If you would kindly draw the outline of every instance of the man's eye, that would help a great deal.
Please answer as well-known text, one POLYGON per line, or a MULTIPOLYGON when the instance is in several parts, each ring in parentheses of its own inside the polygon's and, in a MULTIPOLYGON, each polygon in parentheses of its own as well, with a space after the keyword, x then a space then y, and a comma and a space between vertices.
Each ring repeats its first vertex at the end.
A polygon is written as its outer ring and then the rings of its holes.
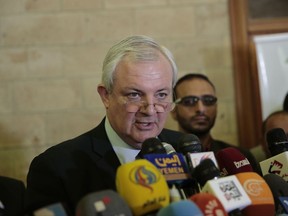
POLYGON ((136 92, 132 92, 134 93, 128 93, 127 96, 129 99, 136 99, 140 98, 140 94, 136 92))
POLYGON ((166 98, 168 94, 166 93, 160 92, 162 93, 158 93, 157 95, 157 99, 165 99, 166 98))

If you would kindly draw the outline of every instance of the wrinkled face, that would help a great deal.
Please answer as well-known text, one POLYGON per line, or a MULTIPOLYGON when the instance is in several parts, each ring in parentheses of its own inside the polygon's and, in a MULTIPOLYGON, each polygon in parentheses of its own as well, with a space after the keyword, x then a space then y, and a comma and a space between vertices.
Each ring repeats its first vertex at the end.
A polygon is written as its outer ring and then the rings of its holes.
POLYGON ((109 94, 106 90, 104 86, 98 86, 98 91, 106 108, 106 113, 111 125, 118 135, 128 144, 136 148, 141 149, 142 142, 151 137, 157 137, 163 128, 167 117, 171 110, 171 106, 173 92, 172 83, 172 68, 168 60, 162 56, 157 59, 159 60, 139 62, 132 61, 126 56, 118 65, 116 69, 114 83, 112 93, 109 94), (160 104, 160 106, 154 104, 156 103, 160 104))
MULTIPOLYGON (((214 125, 217 113, 217 103, 210 105, 205 105, 202 100, 198 100, 194 106, 186 106, 183 104, 177 104, 175 108, 171 113, 173 118, 178 122, 179 126, 179 130, 186 133, 191 133, 199 136, 207 134, 214 125)), ((187 80, 178 85, 176 91, 177 98, 181 98, 189 96, 194 96, 201 97, 205 95, 211 96, 215 96, 215 92, 213 88, 206 80, 198 79, 187 80)))

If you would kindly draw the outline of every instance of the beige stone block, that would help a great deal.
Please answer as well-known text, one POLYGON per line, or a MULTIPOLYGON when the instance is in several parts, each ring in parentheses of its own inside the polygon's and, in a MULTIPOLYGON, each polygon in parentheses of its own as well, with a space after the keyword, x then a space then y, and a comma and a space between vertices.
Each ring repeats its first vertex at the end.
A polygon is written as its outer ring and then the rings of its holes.
POLYGON ((23 12, 24 10, 23 6, 23 2, 18 0, 0 0, 0 16, 4 16, 13 14, 17 14, 23 12))
POLYGON ((105 2, 104 0, 105 6, 105 8, 141 8, 155 6, 162 6, 167 5, 167 1, 165 0, 144 0, 146 1, 138 0, 106 0, 105 2))
POLYGON ((97 116, 98 112, 95 110, 84 112, 85 111, 71 112, 59 113, 51 114, 47 116, 47 128, 46 133, 49 138, 47 141, 49 145, 54 145, 66 140, 73 138, 93 128, 101 121, 104 116, 97 116))
POLYGON ((62 1, 63 9, 66 10, 84 10, 88 9, 90 10, 97 9, 101 9, 103 7, 102 4, 102 0, 64 0, 62 1))
POLYGON ((227 2, 227 0, 168 0, 169 4, 175 5, 188 4, 208 4, 212 3, 212 4, 224 2, 227 2))
POLYGON ((169 47, 174 56, 176 62, 178 67, 179 73, 178 77, 179 77, 189 72, 203 72, 204 66, 203 57, 200 52, 204 42, 197 40, 190 39, 182 38, 184 39, 172 41, 169 45, 169 47))
POLYGON ((18 112, 20 111, 35 112, 42 112, 60 110, 75 109, 79 109, 82 105, 82 99, 81 84, 79 81, 71 80, 45 80, 43 81, 39 80, 20 82, 15 83, 14 88, 15 105, 18 112))
POLYGON ((84 30, 85 24, 85 20, 83 14, 79 13, 70 13, 68 14, 62 13, 60 14, 22 15, 20 16, 6 17, 2 19, 2 32, 1 37, 3 45, 29 45, 42 44, 46 45, 50 44, 71 44, 85 42, 86 40, 86 35, 84 30))
POLYGON ((96 13, 86 14, 85 19, 85 26, 82 26, 86 29, 84 33, 87 37, 87 41, 90 43, 96 43, 106 41, 109 39, 109 41, 114 40, 118 41, 134 33, 134 28, 133 11, 125 11, 109 10, 111 11, 98 12, 96 13))
POLYGON ((25 77, 27 70, 28 54, 26 49, 24 48, 1 48, 0 51, 0 80, 2 81, 13 80, 25 77))
POLYGON ((63 70, 65 75, 68 76, 84 76, 88 75, 90 76, 92 75, 97 77, 101 77, 102 65, 105 56, 107 52, 111 45, 107 43, 96 43, 98 44, 87 46, 79 46, 63 47, 63 70))
POLYGON ((137 10, 135 13, 135 18, 136 32, 141 34, 150 35, 154 37, 186 37, 188 36, 193 37, 196 33, 196 29, 195 22, 197 21, 194 16, 195 12, 195 7, 187 7, 163 8, 149 8, 141 10, 137 10))
POLYGON ((0 114, 7 114, 12 112, 13 111, 12 108, 13 104, 12 103, 12 95, 10 85, 6 82, 0 82, 0 114))
POLYGON ((35 11, 40 12, 55 11, 59 11, 61 8, 61 0, 39 0, 41 1, 33 0, 25 0, 24 2, 26 11, 30 11, 28 12, 35 11))
POLYGON ((97 91, 97 87, 101 82, 101 77, 96 77, 92 79, 90 77, 88 80, 88 78, 83 81, 83 98, 85 106, 86 109, 91 110, 95 110, 96 113, 96 110, 105 110, 104 106, 99 95, 97 91))
POLYGON ((1 147, 12 148, 20 148, 26 146, 43 146, 45 143, 45 124, 44 120, 41 116, 33 115, 26 115, 20 114, 14 115, 1 115, 0 127, 1 147))
POLYGON ((62 55, 61 48, 57 47, 32 47, 28 49, 29 60, 28 61, 28 71, 30 72, 27 72, 26 77, 34 77, 32 78, 39 77, 53 77, 57 76, 58 77, 62 75, 63 73, 63 60, 62 55))
POLYGON ((229 26, 228 7, 226 2, 222 2, 224 3, 206 4, 200 5, 195 7, 195 19, 197 19, 196 30, 198 38, 199 37, 203 36, 210 37, 220 36, 229 34, 230 29, 229 26))

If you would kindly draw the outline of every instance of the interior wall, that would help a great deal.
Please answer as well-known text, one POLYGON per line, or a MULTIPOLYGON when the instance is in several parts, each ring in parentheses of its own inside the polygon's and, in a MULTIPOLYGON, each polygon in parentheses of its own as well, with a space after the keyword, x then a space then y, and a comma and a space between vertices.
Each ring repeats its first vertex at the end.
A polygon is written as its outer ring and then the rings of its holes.
MULTIPOLYGON (((106 114, 96 90, 97 85, 100 81, 102 62, 107 50, 117 41, 129 35, 136 34, 144 34, 153 37, 173 52, 179 69, 179 76, 189 72, 200 72, 209 76, 216 86, 219 99, 218 118, 213 133, 216 138, 238 145, 232 64, 229 21, 227 0, 148 0, 144 1, 126 0, 45 0, 38 1, 30 0, 0 0, 0 160, 0 175, 10 176, 25 181, 29 164, 34 157, 49 147, 67 139, 74 137, 96 126, 106 114)), ((175 122, 170 117, 165 125, 169 128, 177 129, 175 122)))

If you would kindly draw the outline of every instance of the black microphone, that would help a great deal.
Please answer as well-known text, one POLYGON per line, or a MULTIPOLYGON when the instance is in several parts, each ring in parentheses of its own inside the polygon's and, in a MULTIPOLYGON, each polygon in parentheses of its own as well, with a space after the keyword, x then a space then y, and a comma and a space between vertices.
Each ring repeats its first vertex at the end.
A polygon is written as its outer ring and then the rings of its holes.
POLYGON ((177 142, 177 146, 176 150, 184 155, 185 155, 188 153, 195 153, 202 152, 202 145, 199 139, 196 135, 192 134, 185 134, 181 136, 178 143, 177 142))
POLYGON ((288 181, 288 144, 287 137, 283 129, 281 128, 276 128, 272 129, 267 132, 266 139, 270 153, 271 153, 272 157, 260 162, 260 166, 262 173, 263 176, 270 173, 275 174, 281 177, 286 181, 288 181))
POLYGON ((145 140, 142 144, 141 150, 135 158, 136 159, 143 159, 145 154, 166 154, 166 150, 160 140, 154 137, 153 137, 145 140))
POLYGON ((201 161, 199 165, 195 167, 193 172, 192 175, 197 181, 200 185, 202 188, 208 180, 215 179, 220 177, 220 171, 216 166, 214 162, 210 159, 203 159, 205 160, 201 161))
POLYGON ((269 130, 266 135, 266 139, 268 146, 268 148, 272 156, 278 155, 279 154, 288 150, 288 142, 287 137, 285 131, 281 128, 274 128, 270 130, 269 130))
POLYGON ((273 195, 275 206, 275 211, 277 215, 279 214, 288 213, 288 184, 284 179, 277 175, 273 174, 267 174, 263 176, 264 179, 268 185, 273 195))
POLYGON ((216 159, 213 151, 202 152, 202 146, 201 142, 197 136, 193 134, 184 134, 179 140, 178 144, 177 145, 177 151, 182 153, 185 156, 188 167, 191 173, 192 173, 195 167, 199 165, 202 161, 209 158, 210 159, 215 163, 216 167, 218 167, 217 161, 216 159))

